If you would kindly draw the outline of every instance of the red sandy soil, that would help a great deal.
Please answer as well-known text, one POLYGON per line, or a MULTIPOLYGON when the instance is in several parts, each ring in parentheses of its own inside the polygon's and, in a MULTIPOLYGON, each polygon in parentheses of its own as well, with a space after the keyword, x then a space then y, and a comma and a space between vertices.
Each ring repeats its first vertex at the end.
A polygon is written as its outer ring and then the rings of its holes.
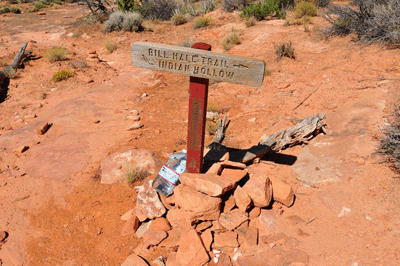
MULTIPOLYGON (((224 52, 221 39, 234 28, 243 30, 242 43, 225 53, 263 59, 270 74, 265 77, 262 87, 257 88, 221 82, 211 82, 208 102, 227 114, 231 121, 225 142, 230 147, 247 148, 257 143, 263 135, 268 135, 290 127, 311 114, 325 113, 328 133, 316 137, 307 145, 294 147, 281 152, 298 159, 293 165, 271 160, 261 161, 270 165, 270 173, 297 187, 296 202, 280 216, 276 229, 298 240, 301 249, 310 255, 310 265, 399 265, 400 209, 400 181, 375 152, 385 119, 397 98, 400 64, 399 51, 376 46, 363 46, 352 41, 351 37, 324 39, 317 30, 328 25, 321 17, 315 17, 308 33, 302 25, 285 27, 282 20, 257 22, 254 27, 247 28, 237 13, 226 13, 220 9, 211 13, 214 23, 211 27, 193 30, 192 22, 176 27, 171 22, 148 23, 154 30, 137 33, 121 32, 103 33, 101 25, 82 23, 83 6, 67 4, 58 9, 46 8, 44 16, 31 13, 0 15, 0 60, 10 63, 24 41, 29 43, 27 48, 40 58, 30 61, 11 81, 7 100, 0 104, 0 230, 10 233, 5 242, 0 244, 0 261, 5 265, 120 265, 140 241, 135 236, 121 236, 121 215, 134 206, 135 191, 126 184, 102 185, 99 180, 99 165, 111 153, 136 148, 149 149, 163 162, 170 152, 184 148, 187 133, 188 93, 189 77, 137 68, 131 65, 130 44, 136 40, 177 45, 188 40, 210 43, 214 52, 224 52), (323 169, 308 165, 314 171, 329 171, 337 174, 337 180, 309 187, 298 180, 298 172, 292 170, 308 153, 320 158, 323 169), (43 55, 52 46, 63 46, 71 52, 67 61, 51 64, 43 55), (296 59, 276 60, 275 46, 284 41, 291 41, 296 51, 296 59), (128 121, 123 118, 134 109, 140 110, 144 128, 127 132, 128 121), (70 63, 86 59, 89 49, 95 49, 101 59, 100 63, 87 61, 87 67, 73 68, 70 63), (56 83, 51 80, 53 74, 62 69, 74 71, 75 77, 56 83), (34 130, 44 122, 54 123, 47 134, 38 137, 34 130), (117 44, 117 50, 110 54, 104 47, 108 39, 117 44), (13 150, 25 144, 30 149, 21 154, 13 150), (343 217, 338 217, 344 206, 352 211, 343 217), (94 83, 85 83, 86 78, 94 79, 94 83)), ((30 4, 21 4, 22 9, 28 8, 30 4)), ((206 145, 212 139, 206 136, 206 145)))

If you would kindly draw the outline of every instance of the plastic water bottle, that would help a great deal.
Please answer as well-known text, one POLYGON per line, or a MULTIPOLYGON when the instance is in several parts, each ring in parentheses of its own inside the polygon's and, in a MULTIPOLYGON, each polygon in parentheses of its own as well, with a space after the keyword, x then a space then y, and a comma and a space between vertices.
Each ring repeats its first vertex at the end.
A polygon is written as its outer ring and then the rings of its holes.
POLYGON ((157 176, 152 183, 152 187, 158 192, 166 197, 170 196, 172 193, 174 188, 179 180, 179 175, 184 172, 185 172, 186 168, 186 150, 182 150, 182 151, 171 154, 166 162, 162 167, 157 176))

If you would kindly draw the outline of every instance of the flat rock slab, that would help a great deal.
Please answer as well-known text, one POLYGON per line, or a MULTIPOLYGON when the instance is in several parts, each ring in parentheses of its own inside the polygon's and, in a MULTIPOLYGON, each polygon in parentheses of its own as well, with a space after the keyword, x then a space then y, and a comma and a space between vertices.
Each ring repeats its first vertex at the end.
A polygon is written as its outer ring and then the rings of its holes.
POLYGON ((174 191, 175 197, 175 202, 181 209, 191 213, 191 218, 195 220, 215 220, 219 218, 222 200, 216 197, 212 197, 200 192, 182 184, 176 187, 174 191))
POLYGON ((156 172, 161 168, 162 164, 154 155, 152 152, 145 149, 136 149, 120 153, 115 153, 106 158, 103 162, 101 166, 101 183, 105 184, 109 184, 121 182, 127 182, 126 178, 128 171, 132 171, 133 169, 137 169, 150 172, 148 174, 152 174, 156 172))
POLYGON ((144 259, 139 256, 135 254, 133 254, 131 255, 125 259, 125 261, 120 265, 123 266, 149 266, 149 265, 144 259))
POLYGON ((216 174, 208 173, 210 174, 186 173, 182 173, 180 176, 180 181, 182 184, 192 188, 200 192, 207 194, 207 195, 217 197, 222 195, 236 187, 236 183, 234 179, 229 178, 225 178, 216 174))
POLYGON ((234 210, 227 212, 221 213, 219 221, 222 226, 229 230, 233 230, 238 227, 243 223, 248 220, 248 217, 242 213, 239 209, 234 209, 234 210))
POLYGON ((164 215, 166 211, 166 209, 159 198, 158 194, 152 187, 152 180, 149 180, 145 182, 143 186, 134 187, 137 192, 137 201, 141 208, 144 214, 145 215, 150 219, 152 219, 160 217, 164 215))
POLYGON ((183 266, 201 266, 208 262, 210 258, 207 252, 199 235, 194 229, 189 231, 182 234, 181 237, 180 245, 177 252, 176 257, 177 261, 183 266))

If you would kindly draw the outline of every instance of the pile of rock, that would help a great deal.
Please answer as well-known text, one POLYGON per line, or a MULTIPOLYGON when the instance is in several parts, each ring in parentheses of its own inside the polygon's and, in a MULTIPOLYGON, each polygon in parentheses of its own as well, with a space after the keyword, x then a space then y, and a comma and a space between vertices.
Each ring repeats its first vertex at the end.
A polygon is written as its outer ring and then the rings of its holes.
POLYGON ((284 234, 273 230, 276 216, 283 213, 282 206, 290 207, 294 200, 294 192, 291 186, 278 179, 267 176, 265 168, 262 164, 247 166, 240 163, 224 160, 213 164, 205 174, 183 173, 180 177, 180 184, 176 187, 172 196, 166 198, 158 194, 151 186, 153 180, 149 180, 137 188, 137 205, 120 218, 127 221, 122 230, 122 234, 136 233, 142 240, 132 255, 127 258, 122 266, 137 265, 163 265, 162 260, 154 261, 154 256, 164 255, 166 266, 237 265, 308 265, 308 255, 302 251, 296 248, 296 239, 288 237, 284 234))

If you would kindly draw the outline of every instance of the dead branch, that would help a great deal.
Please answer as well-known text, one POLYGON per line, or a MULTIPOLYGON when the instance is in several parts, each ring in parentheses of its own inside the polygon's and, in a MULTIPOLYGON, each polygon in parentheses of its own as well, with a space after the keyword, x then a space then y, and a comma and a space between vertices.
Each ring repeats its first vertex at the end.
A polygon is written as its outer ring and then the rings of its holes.
POLYGON ((214 142, 218 143, 222 143, 223 140, 225 136, 225 132, 229 124, 229 120, 227 124, 226 123, 227 117, 227 113, 226 115, 225 113, 223 121, 220 117, 219 120, 218 128, 212 141, 212 143, 214 142))
POLYGON ((206 154, 205 160, 218 160, 228 151, 230 160, 244 163, 248 163, 258 158, 261 158, 269 152, 277 152, 295 145, 307 142, 324 130, 325 125, 323 121, 325 118, 325 114, 323 114, 312 115, 306 118, 299 123, 288 129, 271 135, 257 145, 254 146, 248 149, 236 149, 227 147, 217 142, 213 142, 208 146, 212 149, 206 154))

